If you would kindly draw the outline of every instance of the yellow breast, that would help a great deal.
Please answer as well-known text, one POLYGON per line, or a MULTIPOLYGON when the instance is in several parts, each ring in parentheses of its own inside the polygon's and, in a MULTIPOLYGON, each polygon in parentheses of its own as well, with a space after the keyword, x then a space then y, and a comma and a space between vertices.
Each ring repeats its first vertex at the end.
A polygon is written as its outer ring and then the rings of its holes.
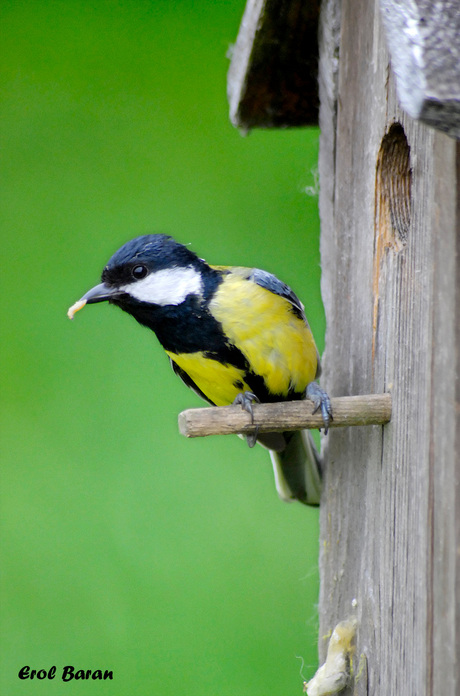
POLYGON ((209 308, 213 316, 220 322, 227 337, 245 356, 253 372, 262 377, 270 393, 286 397, 290 389, 301 392, 315 379, 318 363, 318 354, 311 331, 306 323, 291 311, 291 304, 284 298, 266 289, 236 273, 229 273, 224 279, 210 303, 209 308))

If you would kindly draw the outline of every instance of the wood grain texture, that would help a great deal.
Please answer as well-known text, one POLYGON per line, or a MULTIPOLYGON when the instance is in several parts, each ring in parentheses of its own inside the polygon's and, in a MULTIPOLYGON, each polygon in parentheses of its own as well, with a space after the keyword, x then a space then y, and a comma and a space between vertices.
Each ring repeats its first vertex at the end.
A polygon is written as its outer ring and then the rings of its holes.
MULTIPOLYGON (((221 434, 235 434, 253 431, 255 425, 262 432, 279 432, 323 428, 323 420, 320 413, 313 414, 313 403, 306 400, 266 404, 253 404, 253 418, 239 406, 213 407, 190 409, 179 414, 178 422, 180 433, 187 437, 198 437, 221 434)), ((391 417, 391 394, 344 397, 330 400, 334 419, 329 428, 383 424, 389 423, 391 417)))
POLYGON ((460 477, 460 427, 458 403, 459 329, 458 207, 459 153, 454 140, 408 117, 398 104, 378 1, 326 0, 320 24, 320 192, 322 287, 327 323, 322 387, 336 395, 392 392, 392 420, 389 426, 332 430, 325 442, 326 470, 321 510, 320 577, 320 657, 324 659, 328 631, 351 614, 358 618, 355 664, 368 662, 366 676, 359 679, 344 693, 418 696, 460 693, 458 643, 460 595, 459 554, 460 531, 458 489, 460 477), (340 19, 340 27, 327 25, 340 19))

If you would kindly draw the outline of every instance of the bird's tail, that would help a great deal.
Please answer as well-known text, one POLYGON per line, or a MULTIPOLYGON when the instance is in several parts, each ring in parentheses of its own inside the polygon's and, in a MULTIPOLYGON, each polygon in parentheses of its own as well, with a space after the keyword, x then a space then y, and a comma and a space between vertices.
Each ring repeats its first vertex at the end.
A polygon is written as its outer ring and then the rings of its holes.
POLYGON ((281 499, 288 502, 296 500, 308 505, 318 505, 320 501, 322 482, 322 473, 321 460, 312 437, 309 431, 304 430, 300 431, 283 433, 286 445, 282 451, 276 451, 270 448, 270 456, 273 464, 276 488, 281 499))

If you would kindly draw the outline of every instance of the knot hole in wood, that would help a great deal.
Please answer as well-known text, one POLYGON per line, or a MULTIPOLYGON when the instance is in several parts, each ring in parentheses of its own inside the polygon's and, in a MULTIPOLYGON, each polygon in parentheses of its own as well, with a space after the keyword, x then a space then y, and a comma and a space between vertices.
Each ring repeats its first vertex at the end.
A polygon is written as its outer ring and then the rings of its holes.
POLYGON ((376 237, 384 247, 389 247, 396 251, 401 250, 407 242, 410 227, 411 209, 411 184, 412 172, 410 164, 410 148, 403 127, 399 122, 395 122, 390 127, 388 131, 383 137, 377 158, 376 171, 376 237))
POLYGON ((410 164, 410 148, 402 124, 394 121, 383 137, 377 157, 376 166, 375 195, 375 224, 373 274, 373 316, 372 365, 375 361, 377 334, 379 323, 381 301, 380 296, 390 269, 392 256, 397 254, 399 262, 403 262, 402 253, 408 241, 411 217, 411 188, 412 172, 410 164))

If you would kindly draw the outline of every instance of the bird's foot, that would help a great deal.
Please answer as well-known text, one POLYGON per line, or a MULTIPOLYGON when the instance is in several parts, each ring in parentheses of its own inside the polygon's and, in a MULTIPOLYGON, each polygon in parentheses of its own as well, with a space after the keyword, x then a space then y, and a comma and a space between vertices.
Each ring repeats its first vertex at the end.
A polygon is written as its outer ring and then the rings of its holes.
MULTIPOLYGON (((252 405, 254 402, 259 403, 260 402, 256 395, 249 391, 245 391, 238 394, 234 400, 233 405, 241 405, 242 409, 249 413, 251 417, 251 422, 254 423, 254 418, 252 405)), ((256 426, 253 433, 245 434, 246 442, 251 449, 256 444, 259 428, 256 426)))
POLYGON ((331 403, 328 395, 316 382, 312 382, 307 386, 306 393, 307 398, 313 402, 314 406, 313 415, 320 409, 324 424, 324 433, 327 434, 330 424, 333 419, 331 403))

